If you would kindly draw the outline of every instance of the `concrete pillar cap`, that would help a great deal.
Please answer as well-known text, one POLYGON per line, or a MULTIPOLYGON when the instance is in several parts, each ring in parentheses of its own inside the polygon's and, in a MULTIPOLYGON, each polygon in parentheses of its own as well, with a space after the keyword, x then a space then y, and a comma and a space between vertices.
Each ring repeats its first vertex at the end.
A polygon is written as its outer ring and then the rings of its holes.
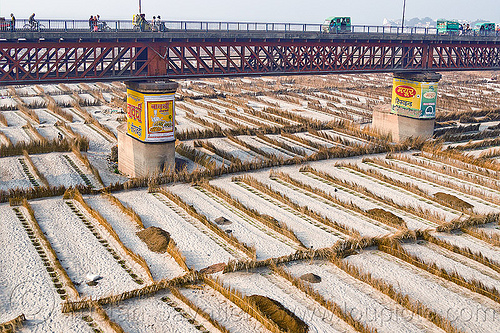
POLYGON ((167 80, 163 81, 126 81, 124 82, 128 89, 130 89, 141 92, 146 93, 156 93, 175 92, 178 86, 178 82, 167 80))
POLYGON ((437 82, 441 79, 442 75, 438 73, 434 72, 394 72, 392 77, 396 78, 421 82, 437 82))

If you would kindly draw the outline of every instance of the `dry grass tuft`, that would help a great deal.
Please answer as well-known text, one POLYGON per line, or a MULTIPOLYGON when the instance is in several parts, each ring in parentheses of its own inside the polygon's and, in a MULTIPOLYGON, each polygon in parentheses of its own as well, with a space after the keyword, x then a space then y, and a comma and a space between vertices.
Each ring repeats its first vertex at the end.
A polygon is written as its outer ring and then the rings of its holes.
POLYGON ((285 307, 279 302, 275 300, 265 296, 259 295, 252 295, 247 297, 249 301, 253 302, 256 306, 263 314, 274 322, 284 331, 292 333, 307 333, 309 329, 308 325, 291 311, 285 307))
POLYGON ((136 234, 147 246, 149 250, 159 253, 163 253, 167 251, 170 240, 170 234, 164 230, 160 228, 152 226, 138 232, 136 234))
POLYGON ((22 328, 23 324, 26 320, 25 316, 26 315, 22 314, 17 317, 9 321, 2 323, 0 323, 0 333, 13 333, 22 328))
POLYGON ((446 206, 450 206, 454 209, 461 211, 470 211, 474 206, 463 200, 453 195, 441 192, 438 192, 434 194, 434 196, 435 200, 440 203, 446 206))

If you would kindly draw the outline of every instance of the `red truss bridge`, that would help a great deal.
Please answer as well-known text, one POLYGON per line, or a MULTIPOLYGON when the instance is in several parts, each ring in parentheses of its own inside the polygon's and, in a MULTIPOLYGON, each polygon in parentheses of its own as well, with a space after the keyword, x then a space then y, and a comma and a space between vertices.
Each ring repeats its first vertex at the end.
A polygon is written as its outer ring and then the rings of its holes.
POLYGON ((265 75, 288 75, 309 74, 434 71, 500 70, 500 35, 497 31, 488 34, 442 35, 434 29, 361 26, 353 26, 351 32, 331 33, 322 31, 321 25, 305 24, 207 22, 166 22, 163 31, 138 31, 130 21, 110 21, 100 26, 98 31, 90 31, 87 21, 39 21, 35 27, 19 20, 14 30, 4 26, 0 34, 0 84, 26 84, 118 80, 138 80, 265 75))

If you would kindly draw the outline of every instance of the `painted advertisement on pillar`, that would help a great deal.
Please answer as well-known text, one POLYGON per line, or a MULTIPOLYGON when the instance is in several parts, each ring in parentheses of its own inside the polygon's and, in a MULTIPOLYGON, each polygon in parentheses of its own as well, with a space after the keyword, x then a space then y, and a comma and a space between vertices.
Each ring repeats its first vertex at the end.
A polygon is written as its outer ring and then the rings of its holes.
POLYGON ((175 139, 174 134, 174 129, 175 125, 174 118, 174 93, 166 95, 145 95, 147 119, 147 125, 146 142, 159 142, 172 141, 175 139))
POLYGON ((421 100, 421 114, 420 118, 435 118, 436 114, 437 91, 438 85, 436 81, 431 83, 422 83, 421 92, 422 95, 421 100))
POLYGON ((145 127, 144 110, 144 94, 138 92, 133 90, 127 89, 127 134, 132 137, 141 141, 145 141, 146 135, 145 127))
POLYGON ((391 113, 413 118, 426 119, 435 118, 437 93, 437 82, 422 82, 393 78, 393 85, 391 109, 391 113))
POLYGON ((127 91, 127 134, 143 142, 164 142, 176 140, 174 131, 175 127, 174 114, 175 116, 175 97, 174 93, 168 94, 145 94, 129 89, 127 91))

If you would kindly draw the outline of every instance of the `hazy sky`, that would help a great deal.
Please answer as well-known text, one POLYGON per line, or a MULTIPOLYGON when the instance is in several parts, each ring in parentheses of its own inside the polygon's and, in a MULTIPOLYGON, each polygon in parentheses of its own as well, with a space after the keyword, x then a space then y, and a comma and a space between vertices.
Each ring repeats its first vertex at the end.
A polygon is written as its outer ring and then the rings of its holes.
MULTIPOLYGON (((242 21, 263 22, 283 22, 320 23, 326 16, 351 16, 353 24, 362 24, 381 25, 384 18, 395 19, 401 18, 403 0, 286 0, 250 0, 246 1, 234 0, 142 0, 142 11, 150 18, 154 15, 160 14, 164 20, 242 21)), ((139 0, 34 0, 0 0, 0 16, 8 17, 12 11, 19 18, 27 18, 32 12, 36 13, 37 18, 48 18, 87 19, 91 15, 99 14, 102 19, 131 19, 133 14, 138 11, 139 0)), ((466 20, 473 21, 477 19, 482 19, 500 23, 500 0, 406 0, 406 18, 418 17, 422 18, 428 16, 434 19, 443 18, 466 20)))

